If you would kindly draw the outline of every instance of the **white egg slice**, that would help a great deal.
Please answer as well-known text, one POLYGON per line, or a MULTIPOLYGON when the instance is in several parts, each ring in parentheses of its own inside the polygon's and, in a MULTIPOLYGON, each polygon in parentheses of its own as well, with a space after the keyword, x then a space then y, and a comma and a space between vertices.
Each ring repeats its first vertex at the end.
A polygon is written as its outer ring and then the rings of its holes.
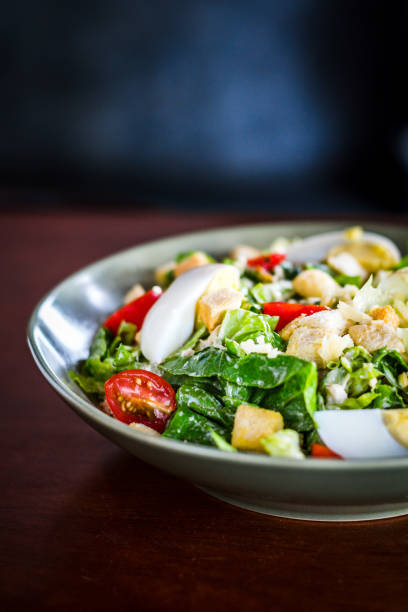
POLYGON ((318 432, 323 442, 332 450, 346 459, 366 459, 400 457, 408 456, 408 448, 398 443, 396 439, 392 436, 384 422, 383 413, 388 412, 378 409, 360 409, 355 410, 331 410, 315 412, 314 418, 318 426, 318 432))
POLYGON ((239 286, 239 272, 234 266, 222 264, 210 264, 191 269, 178 277, 164 293, 162 297, 155 303, 146 316, 141 331, 140 343, 142 352, 147 359, 156 364, 160 363, 173 352, 183 345, 193 332, 194 327, 197 301, 206 291, 210 284, 216 286, 213 288, 239 286))
MULTIPOLYGON (((334 231, 311 236, 295 242, 289 246, 286 253, 287 259, 296 263, 316 263, 324 260, 329 252, 332 248, 350 242, 346 240, 344 231, 334 231)), ((368 232, 364 232, 362 236, 362 241, 383 246, 398 261, 401 256, 400 252, 396 245, 389 239, 379 234, 368 232)))

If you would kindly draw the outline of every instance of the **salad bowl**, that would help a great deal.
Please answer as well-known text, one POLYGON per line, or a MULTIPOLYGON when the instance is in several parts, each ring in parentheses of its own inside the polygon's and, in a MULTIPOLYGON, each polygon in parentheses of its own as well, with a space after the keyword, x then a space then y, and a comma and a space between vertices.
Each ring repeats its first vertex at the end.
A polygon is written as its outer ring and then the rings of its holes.
MULTIPOLYGON (((181 251, 201 249, 221 258, 238 244, 267 245, 280 236, 288 238, 302 237, 345 228, 345 224, 337 222, 264 224, 224 228, 177 236, 137 246, 101 260, 73 274, 48 293, 35 308, 28 325, 28 343, 36 363, 48 382, 82 419, 111 441, 144 461, 193 483, 208 493, 222 500, 250 510, 283 517, 311 520, 342 521, 377 519, 408 514, 408 457, 370 460, 336 460, 308 458, 302 461, 253 453, 230 453, 210 448, 160 437, 148 436, 107 415, 94 405, 67 374, 80 361, 86 358, 95 332, 108 315, 118 307, 125 292, 136 282, 151 285, 155 268, 181 251)), ((406 228, 374 224, 364 224, 367 230, 384 234, 403 250, 406 242, 406 228)))

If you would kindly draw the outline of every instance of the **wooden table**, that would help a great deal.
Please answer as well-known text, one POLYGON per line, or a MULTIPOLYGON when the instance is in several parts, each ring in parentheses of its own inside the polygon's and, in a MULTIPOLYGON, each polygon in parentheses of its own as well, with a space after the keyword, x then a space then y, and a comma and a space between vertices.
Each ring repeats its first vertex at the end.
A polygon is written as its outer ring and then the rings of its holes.
POLYGON ((143 214, 25 213, 2 216, 2 358, 1 483, 0 608, 2 612, 18 610, 209 610, 338 611, 362 610, 395 612, 408 610, 408 518, 356 524, 332 524, 291 521, 247 512, 214 500, 192 486, 151 467, 120 450, 83 423, 55 394, 36 368, 26 346, 25 327, 31 310, 44 293, 66 275, 101 256, 146 240, 178 232, 259 219, 236 215, 172 214, 156 212, 143 214))

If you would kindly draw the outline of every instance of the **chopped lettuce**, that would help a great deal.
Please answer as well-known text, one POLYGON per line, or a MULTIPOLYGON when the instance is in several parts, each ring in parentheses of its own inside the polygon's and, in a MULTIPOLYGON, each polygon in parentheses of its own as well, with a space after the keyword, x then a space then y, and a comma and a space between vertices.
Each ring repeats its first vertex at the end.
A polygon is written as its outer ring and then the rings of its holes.
POLYGON ((260 283, 256 284, 250 291, 250 294, 257 303, 262 304, 274 301, 286 301, 295 294, 292 284, 289 280, 281 280, 275 282, 266 284, 260 283))
POLYGON ((186 406, 195 412, 215 422, 228 428, 232 428, 234 417, 230 412, 225 410, 221 402, 213 395, 199 386, 191 385, 182 385, 177 392, 177 399, 178 405, 186 406))
POLYGON ((208 426, 217 433, 223 437, 227 435, 227 429, 197 413, 181 403, 178 407, 162 435, 163 437, 210 446, 215 446, 214 439, 208 426))
MULTIPOLYGON (((381 349, 371 355, 361 347, 355 347, 346 350, 337 362, 330 364, 331 368, 320 383, 319 392, 326 401, 331 384, 341 384, 347 393, 348 397, 339 407, 343 409, 379 408, 384 409, 404 407, 408 399, 408 392, 400 382, 401 373, 408 372, 408 365, 400 353, 394 350, 381 349)), ((326 408, 319 405, 319 409, 326 408)))
POLYGON ((307 370, 307 371, 316 370, 315 364, 292 356, 282 354, 274 358, 270 358, 263 354, 252 353, 243 357, 234 356, 223 348, 209 347, 188 357, 176 356, 165 361, 161 366, 164 371, 174 375, 182 375, 194 377, 219 377, 240 386, 246 386, 270 389, 277 387, 307 370))
POLYGON ((286 427, 295 429, 298 431, 308 431, 314 429, 313 415, 316 408, 317 369, 314 363, 305 361, 301 370, 297 372, 296 376, 291 377, 281 385, 266 392, 262 400, 263 407, 278 411, 282 414, 284 421, 286 427))
POLYGON ((350 397, 340 406, 344 409, 361 409, 366 408, 378 397, 378 393, 372 391, 368 392, 362 394, 357 397, 350 397))
POLYGON ((267 453, 272 456, 283 457, 288 458, 303 459, 304 455, 300 448, 299 438, 299 434, 295 431, 291 429, 282 429, 267 437, 261 439, 261 443, 267 453))
POLYGON ((122 323, 118 331, 118 335, 114 338, 110 332, 103 327, 99 329, 91 346, 88 359, 84 361, 77 372, 69 372, 70 377, 82 388, 85 393, 103 395, 104 391, 104 384, 110 377, 119 372, 130 369, 141 367, 149 367, 148 364, 140 363, 140 349, 136 346, 124 343, 134 339, 136 328, 133 324, 126 323, 122 323))
POLYGON ((360 289, 362 285, 362 277, 357 275, 358 276, 351 276, 343 274, 341 274, 336 276, 335 275, 334 279, 337 283, 343 287, 347 285, 353 285, 359 288, 360 289))
POLYGON ((269 315, 257 314, 241 308, 228 311, 223 320, 218 336, 220 340, 233 340, 238 343, 250 339, 255 339, 261 335, 276 348, 283 348, 283 342, 279 335, 274 332, 274 330, 278 321, 278 317, 270 317, 269 315))
POLYGON ((402 268, 395 272, 388 275, 378 283, 376 287, 373 286, 373 279, 371 276, 363 287, 357 293, 353 299, 353 305, 359 310, 363 312, 369 312, 375 306, 384 306, 393 302, 394 297, 398 296, 399 300, 404 300, 408 299, 408 268, 402 268))
POLYGON ((84 375, 79 373, 75 371, 69 371, 68 373, 70 377, 75 383, 79 385, 85 393, 92 395, 98 395, 103 396, 104 392, 104 382, 99 381, 91 376, 84 375))
POLYGON ((177 392, 177 409, 171 418, 163 434, 164 437, 170 438, 212 446, 216 445, 212 432, 229 439, 232 426, 231 417, 225 413, 222 404, 214 397, 199 387, 191 387, 184 385, 177 392), (224 424, 229 421, 230 424, 224 424))
POLYGON ((237 449, 235 448, 230 444, 219 434, 215 431, 209 426, 208 427, 208 428, 213 439, 215 444, 219 450, 222 450, 228 452, 237 452, 237 449))
POLYGON ((383 373, 389 383, 394 386, 399 386, 398 379, 399 375, 404 372, 408 372, 408 365, 407 363, 398 351, 394 350, 380 349, 373 354, 373 363, 377 369, 383 373))

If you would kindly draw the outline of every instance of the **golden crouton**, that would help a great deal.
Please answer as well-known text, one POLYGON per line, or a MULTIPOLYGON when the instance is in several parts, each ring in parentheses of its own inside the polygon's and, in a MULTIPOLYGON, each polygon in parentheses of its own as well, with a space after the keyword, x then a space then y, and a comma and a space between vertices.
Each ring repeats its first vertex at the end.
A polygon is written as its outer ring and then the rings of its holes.
POLYGON ((238 245, 230 252, 229 257, 233 259, 241 260, 246 262, 249 258, 250 259, 257 257, 261 255, 261 251, 254 247, 246 245, 238 245))
POLYGON ((370 312, 370 314, 374 320, 381 320, 390 325, 396 328, 398 328, 400 324, 400 320, 397 314, 392 306, 388 305, 386 306, 373 308, 370 312))
POLYGON ((241 293, 235 290, 228 288, 222 288, 201 297, 197 305, 197 319, 200 323, 204 323, 210 332, 221 322, 224 315, 227 310, 239 308, 243 297, 241 293))
POLYGON ((308 316, 305 315, 301 315, 292 321, 279 332, 282 338, 286 341, 288 341, 294 331, 299 327, 312 328, 316 328, 334 332, 340 335, 346 331, 347 327, 347 322, 338 310, 323 310, 308 316))
POLYGON ((124 303, 127 304, 140 297, 145 293, 145 291, 142 285, 138 283, 133 286, 126 294, 124 299, 124 303))
POLYGON ((402 409, 391 409, 383 411, 382 414, 383 421, 391 435, 402 445, 408 449, 408 411, 407 407, 402 409))
POLYGON ((348 331, 355 344, 362 346, 371 353, 378 349, 385 348, 392 350, 394 349, 402 353, 406 351, 403 343, 398 336, 395 328, 381 320, 376 320, 367 323, 351 326, 348 331))
POLYGON ((243 404, 238 407, 235 417, 231 442, 232 446, 241 450, 245 450, 265 452, 264 448, 260 441, 263 438, 271 435, 277 431, 283 429, 283 419, 281 414, 277 412, 243 404))
POLYGON ((175 277, 179 276, 188 270, 200 266, 207 265, 209 262, 208 256, 204 253, 197 251, 184 259, 178 264, 176 266, 174 270, 175 277))
POLYGON ((286 354, 299 357, 299 358, 315 362, 318 368, 324 368, 330 361, 337 360, 345 349, 354 345, 349 335, 341 336, 332 330, 306 327, 297 327, 292 334, 288 343, 286 354))
POLYGON ((317 269, 303 270, 293 281, 293 288, 297 293, 306 298, 313 297, 320 298, 323 304, 328 304, 332 302, 336 296, 340 295, 341 288, 329 274, 317 269))

